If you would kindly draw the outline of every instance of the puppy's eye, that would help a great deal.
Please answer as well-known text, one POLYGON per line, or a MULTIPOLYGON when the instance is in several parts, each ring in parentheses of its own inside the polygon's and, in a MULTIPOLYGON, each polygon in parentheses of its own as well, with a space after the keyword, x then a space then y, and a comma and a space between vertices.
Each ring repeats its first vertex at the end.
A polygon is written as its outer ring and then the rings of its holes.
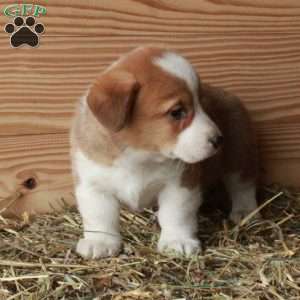
POLYGON ((185 109, 180 105, 181 106, 177 106, 169 111, 169 115, 170 115, 172 119, 176 120, 180 120, 185 118, 187 115, 187 113, 185 109))

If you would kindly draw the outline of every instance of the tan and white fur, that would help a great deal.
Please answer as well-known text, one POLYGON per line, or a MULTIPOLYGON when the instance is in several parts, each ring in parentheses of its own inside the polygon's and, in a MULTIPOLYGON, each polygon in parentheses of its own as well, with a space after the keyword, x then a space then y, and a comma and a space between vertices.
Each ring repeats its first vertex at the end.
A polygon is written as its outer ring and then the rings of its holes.
POLYGON ((124 56, 99 75, 80 102, 75 115, 71 136, 71 153, 77 203, 83 220, 84 236, 77 244, 77 252, 86 258, 96 258, 115 255, 121 250, 121 240, 119 218, 120 206, 124 205, 133 210, 139 211, 154 204, 158 204, 158 220, 161 227, 161 233, 158 243, 158 251, 166 251, 174 250, 180 253, 189 255, 198 251, 201 245, 197 237, 197 211, 202 202, 202 192, 205 187, 220 179, 224 181, 232 200, 232 211, 230 217, 236 222, 256 208, 255 192, 257 177, 257 157, 255 141, 247 113, 238 98, 202 83, 194 69, 186 59, 174 52, 155 48, 138 48, 124 56))

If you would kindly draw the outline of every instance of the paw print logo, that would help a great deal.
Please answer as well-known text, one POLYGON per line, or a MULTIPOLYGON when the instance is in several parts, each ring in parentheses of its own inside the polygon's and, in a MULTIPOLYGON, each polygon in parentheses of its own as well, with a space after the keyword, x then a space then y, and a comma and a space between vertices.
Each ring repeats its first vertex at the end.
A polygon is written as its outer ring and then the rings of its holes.
POLYGON ((24 45, 28 45, 32 47, 37 47, 39 43, 39 35, 43 33, 45 29, 42 23, 36 23, 35 18, 30 16, 25 19, 22 17, 16 17, 13 23, 6 24, 4 30, 10 34, 10 40, 11 46, 15 48, 24 45))

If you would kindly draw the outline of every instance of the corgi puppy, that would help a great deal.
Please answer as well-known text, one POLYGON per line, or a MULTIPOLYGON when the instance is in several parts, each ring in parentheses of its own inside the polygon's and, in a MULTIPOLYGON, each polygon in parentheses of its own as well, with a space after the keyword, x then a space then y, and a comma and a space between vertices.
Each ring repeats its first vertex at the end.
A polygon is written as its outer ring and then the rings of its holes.
POLYGON ((256 208, 257 156, 257 149, 253 132, 247 112, 238 98, 221 90, 202 83, 196 71, 188 61, 177 53, 159 48, 144 47, 136 49, 119 59, 98 76, 79 103, 75 115, 71 133, 71 153, 77 203, 83 220, 84 236, 77 244, 77 252, 86 258, 97 258, 115 255, 119 253, 121 246, 119 215, 121 204, 137 211, 155 204, 159 205, 158 220, 161 227, 161 233, 158 243, 158 251, 174 250, 179 253, 189 255, 198 251, 201 245, 197 237, 197 211, 202 202, 202 190, 217 180, 223 180, 232 201, 231 219, 236 222, 256 208))

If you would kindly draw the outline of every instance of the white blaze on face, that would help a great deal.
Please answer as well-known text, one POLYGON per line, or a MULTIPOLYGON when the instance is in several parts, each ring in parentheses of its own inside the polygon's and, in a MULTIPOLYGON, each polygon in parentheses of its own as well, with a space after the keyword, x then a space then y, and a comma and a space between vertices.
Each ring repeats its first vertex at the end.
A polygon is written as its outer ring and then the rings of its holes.
POLYGON ((209 140, 215 137, 216 134, 219 134, 219 130, 216 126, 206 114, 199 107, 196 110, 194 118, 190 126, 183 130, 178 136, 177 142, 173 150, 174 155, 178 158, 188 163, 194 163, 205 159, 215 154, 217 150, 213 146, 213 145, 209 140))
POLYGON ((193 96, 195 114, 193 120, 190 125, 181 132, 178 136, 177 141, 174 147, 165 151, 164 154, 172 158, 178 158, 188 163, 194 163, 205 159, 216 153, 216 150, 208 140, 221 133, 215 124, 203 110, 198 100, 198 91, 199 81, 195 71, 189 62, 181 56, 171 52, 166 52, 160 57, 154 58, 153 63, 169 73, 185 81, 193 96))

